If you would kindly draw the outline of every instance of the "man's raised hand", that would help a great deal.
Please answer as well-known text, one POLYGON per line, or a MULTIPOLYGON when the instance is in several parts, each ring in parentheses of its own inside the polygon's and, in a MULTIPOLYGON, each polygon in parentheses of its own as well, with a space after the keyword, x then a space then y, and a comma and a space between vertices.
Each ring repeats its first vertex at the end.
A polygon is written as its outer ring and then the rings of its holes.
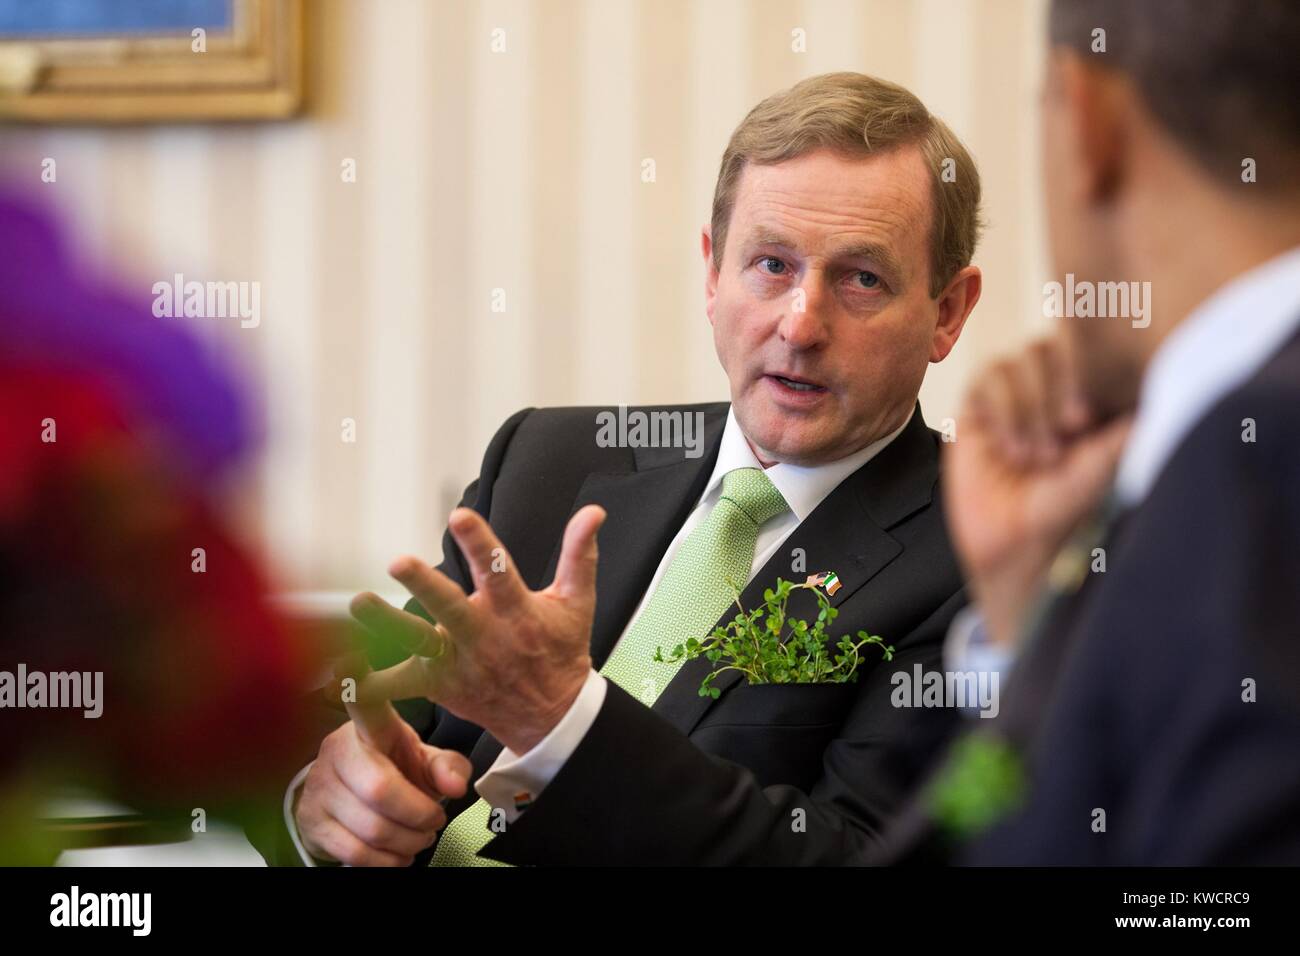
POLYGON ((390 574, 406 587, 437 624, 392 606, 374 594, 361 594, 352 602, 352 615, 371 631, 393 635, 415 655, 398 666, 367 676, 359 689, 360 698, 370 701, 423 697, 435 701, 455 715, 483 727, 514 752, 524 754, 546 736, 571 706, 591 670, 590 643, 594 613, 597 560, 596 534, 606 515, 602 508, 592 505, 580 509, 567 524, 554 582, 539 591, 530 590, 486 521, 471 509, 459 508, 449 517, 449 528, 469 567, 476 590, 469 596, 446 575, 415 557, 400 557, 390 568, 390 574))

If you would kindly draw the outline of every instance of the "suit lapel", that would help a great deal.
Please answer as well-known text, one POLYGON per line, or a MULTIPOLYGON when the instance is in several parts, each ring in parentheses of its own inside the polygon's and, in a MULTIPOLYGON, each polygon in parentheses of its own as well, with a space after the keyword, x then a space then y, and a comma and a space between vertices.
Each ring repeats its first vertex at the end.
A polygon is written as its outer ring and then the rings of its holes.
MULTIPOLYGON (((706 453, 697 458, 685 458, 681 448, 635 448, 635 472, 593 473, 583 483, 571 509, 571 514, 588 504, 598 504, 606 510, 607 518, 599 533, 598 595, 592 634, 591 654, 597 670, 603 665, 648 586, 663 555, 702 494, 717 458, 728 406, 706 412, 704 430, 706 453)), ((553 580, 561 546, 556 543, 544 580, 553 580)))
MULTIPOLYGON (((937 449, 918 408, 904 431, 873 459, 842 482, 789 536, 743 590, 740 601, 747 611, 761 603, 764 589, 774 586, 777 576, 800 581, 807 575, 791 571, 794 548, 804 549, 807 573, 835 571, 843 586, 829 599, 835 608, 844 603, 902 552, 902 546, 887 530, 930 502, 938 472, 937 449)), ((684 664, 659 697, 653 708, 688 736, 717 700, 698 695, 699 685, 713 667, 705 658, 698 658, 684 664)), ((744 676, 737 671, 727 671, 712 684, 721 692, 719 699, 744 676)), ((713 626, 722 627, 739 612, 733 603, 713 626)))

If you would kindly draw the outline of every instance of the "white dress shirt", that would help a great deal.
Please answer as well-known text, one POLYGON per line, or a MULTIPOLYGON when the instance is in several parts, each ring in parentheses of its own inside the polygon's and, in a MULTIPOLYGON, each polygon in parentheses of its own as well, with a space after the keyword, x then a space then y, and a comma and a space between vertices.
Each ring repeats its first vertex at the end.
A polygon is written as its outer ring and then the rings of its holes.
MULTIPOLYGON (((528 793, 535 802, 577 747, 594 722, 604 702, 607 680, 593 668, 569 711, 544 739, 522 756, 505 747, 487 772, 475 784, 476 792, 495 809, 502 810, 508 822, 514 822, 523 811, 516 809, 515 795, 528 793)), ((911 416, 892 433, 840 460, 813 468, 780 462, 763 470, 790 508, 759 527, 749 579, 764 566, 789 535, 840 483, 872 459, 901 433, 910 421, 911 416)), ((763 468, 750 447, 734 415, 734 409, 729 409, 714 468, 699 500, 661 558, 656 571, 619 640, 623 639, 636 621, 683 541, 709 514, 720 498, 723 476, 739 468, 763 468)), ((295 795, 311 764, 296 776, 286 792, 284 804, 286 823, 297 848, 307 866, 316 864, 303 848, 292 814, 295 795)))
MULTIPOLYGON (((1300 247, 1296 247, 1234 278, 1208 297, 1160 344, 1143 377, 1133 426, 1119 461, 1114 491, 1123 505, 1134 508, 1146 498, 1160 474, 1181 443, 1217 403, 1256 374, 1300 327, 1300 247)), ((986 669, 1008 670, 1013 652, 991 643, 976 608, 965 608, 954 620, 945 643, 945 667, 954 671, 986 669)))
POLYGON ((1116 478, 1116 491, 1124 505, 1135 506, 1146 497, 1161 471, 1183 440, 1217 403, 1256 374, 1300 327, 1300 247, 1295 248, 1231 280, 1200 304, 1188 318, 1170 333, 1153 357, 1144 376, 1134 426, 1122 456, 1116 478))

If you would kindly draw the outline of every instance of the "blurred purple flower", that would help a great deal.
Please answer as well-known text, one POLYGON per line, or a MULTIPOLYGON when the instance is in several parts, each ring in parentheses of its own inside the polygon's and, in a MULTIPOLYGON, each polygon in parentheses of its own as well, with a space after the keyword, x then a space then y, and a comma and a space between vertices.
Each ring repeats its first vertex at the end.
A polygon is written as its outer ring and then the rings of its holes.
POLYGON ((86 273, 69 253, 57 220, 46 205, 0 184, 0 358, 69 371, 100 380, 135 421, 160 431, 175 465, 205 482, 217 476, 251 448, 255 440, 249 407, 231 370, 218 363, 208 349, 182 326, 152 315, 152 293, 129 294, 113 281, 86 273))

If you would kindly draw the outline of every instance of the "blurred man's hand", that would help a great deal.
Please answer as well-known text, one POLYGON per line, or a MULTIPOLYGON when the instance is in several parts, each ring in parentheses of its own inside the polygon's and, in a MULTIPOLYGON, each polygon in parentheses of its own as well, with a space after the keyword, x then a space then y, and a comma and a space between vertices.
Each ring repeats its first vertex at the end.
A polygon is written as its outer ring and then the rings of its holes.
POLYGON ((1099 424, 1082 398, 1060 339, 1037 341, 1019 356, 994 364, 975 379, 958 422, 957 440, 948 447, 944 478, 946 510, 955 548, 992 636, 1001 643, 1015 640, 1052 559, 1073 529, 1096 506, 1111 480, 1130 426, 1129 417, 1099 424))

